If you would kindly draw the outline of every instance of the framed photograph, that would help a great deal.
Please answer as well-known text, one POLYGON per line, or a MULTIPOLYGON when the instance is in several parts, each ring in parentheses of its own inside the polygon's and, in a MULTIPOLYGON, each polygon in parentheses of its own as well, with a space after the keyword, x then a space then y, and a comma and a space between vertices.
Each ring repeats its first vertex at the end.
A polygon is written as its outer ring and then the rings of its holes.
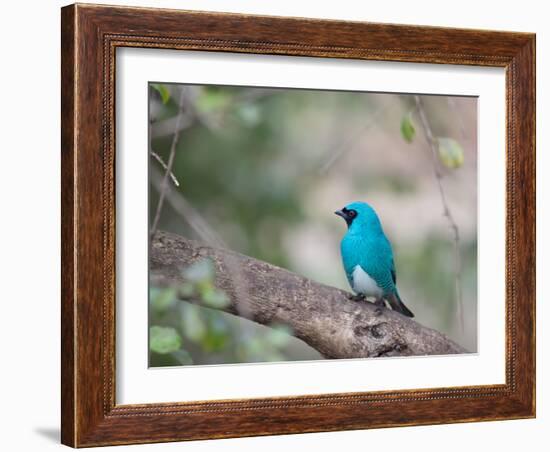
POLYGON ((75 4, 62 8, 62 443, 77 447, 524 418, 535 417, 535 38, 534 34, 75 4))

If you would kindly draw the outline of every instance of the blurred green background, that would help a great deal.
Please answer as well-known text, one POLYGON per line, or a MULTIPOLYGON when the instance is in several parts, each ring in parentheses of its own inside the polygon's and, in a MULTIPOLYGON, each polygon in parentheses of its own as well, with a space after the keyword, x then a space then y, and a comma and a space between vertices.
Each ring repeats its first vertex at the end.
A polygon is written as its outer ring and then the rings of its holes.
MULTIPOLYGON (((179 131, 172 172, 179 185, 171 183, 172 194, 161 210, 158 228, 200 241, 220 243, 239 252, 285 268, 328 285, 350 290, 342 266, 338 247, 347 225, 332 213, 353 200, 367 201, 374 207, 393 246, 400 295, 421 324, 443 332, 474 353, 477 349, 477 101, 476 97, 420 96, 434 137, 441 137, 438 158, 434 161, 412 95, 214 86, 198 86, 150 83, 149 88, 150 183, 149 210, 152 225, 159 200, 159 188, 177 127, 179 131), (455 299, 455 272, 452 236, 434 176, 434 162, 441 173, 446 197, 460 233, 461 282, 464 326, 460 322, 455 299), (200 224, 191 226, 177 205, 182 200, 192 208, 200 224)), ((150 366, 323 359, 318 352, 292 336, 285 326, 270 328, 212 309, 175 299, 175 291, 150 287, 150 366)), ((208 268, 199 269, 208 283, 214 276, 208 268)))

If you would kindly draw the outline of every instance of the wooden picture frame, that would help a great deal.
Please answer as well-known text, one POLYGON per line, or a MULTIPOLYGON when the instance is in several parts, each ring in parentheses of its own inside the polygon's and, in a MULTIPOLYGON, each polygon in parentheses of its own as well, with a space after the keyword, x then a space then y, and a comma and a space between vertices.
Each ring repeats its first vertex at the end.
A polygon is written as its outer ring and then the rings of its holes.
POLYGON ((255 16, 76 4, 62 8, 62 417, 62 443, 75 447, 187 440, 491 420, 535 417, 535 38, 534 34, 305 19, 255 16), (301 56, 503 67, 506 71, 506 384, 496 385, 252 399, 134 405, 115 404, 115 139, 115 50, 120 47, 135 47, 301 56))

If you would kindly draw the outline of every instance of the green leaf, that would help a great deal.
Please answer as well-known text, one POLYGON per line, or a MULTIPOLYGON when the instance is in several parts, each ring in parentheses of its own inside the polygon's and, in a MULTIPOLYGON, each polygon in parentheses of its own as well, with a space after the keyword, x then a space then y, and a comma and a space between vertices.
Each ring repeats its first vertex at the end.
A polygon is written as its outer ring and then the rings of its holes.
POLYGON ((438 137, 437 139, 439 155, 440 159, 444 165, 450 168, 456 169, 463 165, 464 159, 464 152, 462 146, 455 140, 451 138, 446 138, 438 137))
POLYGON ((200 308, 196 306, 187 304, 182 304, 181 315, 181 329, 184 335, 190 340, 197 342, 201 341, 207 333, 207 329, 201 316, 200 308))
POLYGON ((416 132, 414 125, 412 121, 412 114, 410 111, 408 114, 404 115, 401 121, 401 126, 400 128, 403 139, 408 143, 412 142, 415 136, 416 132))
POLYGON ((160 94, 161 98, 163 104, 167 104, 170 99, 170 93, 166 86, 161 84, 156 84, 152 83, 151 86, 154 89, 160 94))
POLYGON ((188 298, 192 297, 195 292, 195 289, 194 284, 187 282, 180 284, 179 291, 179 295, 184 298, 188 298))
POLYGON ((176 288, 170 288, 164 289, 152 287, 150 290, 150 302, 153 309, 158 312, 164 312, 170 308, 175 304, 176 300, 176 288))
POLYGON ((203 339, 202 344, 204 350, 210 352, 221 351, 225 349, 227 345, 227 343, 231 336, 231 332, 225 319, 216 312, 206 314, 207 322, 207 333, 203 339))
POLYGON ((213 308, 220 309, 224 308, 228 306, 230 302, 229 297, 221 290, 211 287, 206 287, 201 293, 202 299, 205 305, 213 308))
POLYGON ((150 329, 150 335, 149 340, 150 350, 156 353, 165 354, 177 351, 182 346, 182 339, 176 330, 170 327, 152 326, 150 329))

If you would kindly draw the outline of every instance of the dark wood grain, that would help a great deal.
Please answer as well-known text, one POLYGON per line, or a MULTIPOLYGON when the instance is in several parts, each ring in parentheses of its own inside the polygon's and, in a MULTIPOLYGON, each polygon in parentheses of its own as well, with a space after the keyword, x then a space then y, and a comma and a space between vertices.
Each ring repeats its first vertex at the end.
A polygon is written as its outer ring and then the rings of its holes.
POLYGON ((62 410, 62 443, 77 447, 103 445, 368 428, 534 417, 535 413, 535 39, 533 34, 363 23, 83 5, 72 5, 62 9, 62 410), (125 46, 342 58, 505 67, 506 71, 507 138, 506 151, 506 345, 506 383, 502 385, 204 402, 120 406, 115 404, 115 274, 114 73, 116 48, 125 46))
POLYGON ((61 67, 62 72, 61 89, 62 95, 61 102, 62 120, 61 143, 61 229, 62 280, 61 285, 61 345, 61 388, 62 392, 61 409, 63 416, 61 439, 64 444, 74 444, 75 432, 74 426, 76 413, 74 409, 77 389, 74 384, 75 370, 74 352, 76 343, 74 318, 75 314, 74 277, 74 252, 75 248, 74 231, 75 222, 74 211, 74 166, 75 111, 74 100, 75 64, 74 53, 75 47, 74 8, 63 8, 62 13, 62 21, 61 40, 63 44, 61 54, 61 67))

